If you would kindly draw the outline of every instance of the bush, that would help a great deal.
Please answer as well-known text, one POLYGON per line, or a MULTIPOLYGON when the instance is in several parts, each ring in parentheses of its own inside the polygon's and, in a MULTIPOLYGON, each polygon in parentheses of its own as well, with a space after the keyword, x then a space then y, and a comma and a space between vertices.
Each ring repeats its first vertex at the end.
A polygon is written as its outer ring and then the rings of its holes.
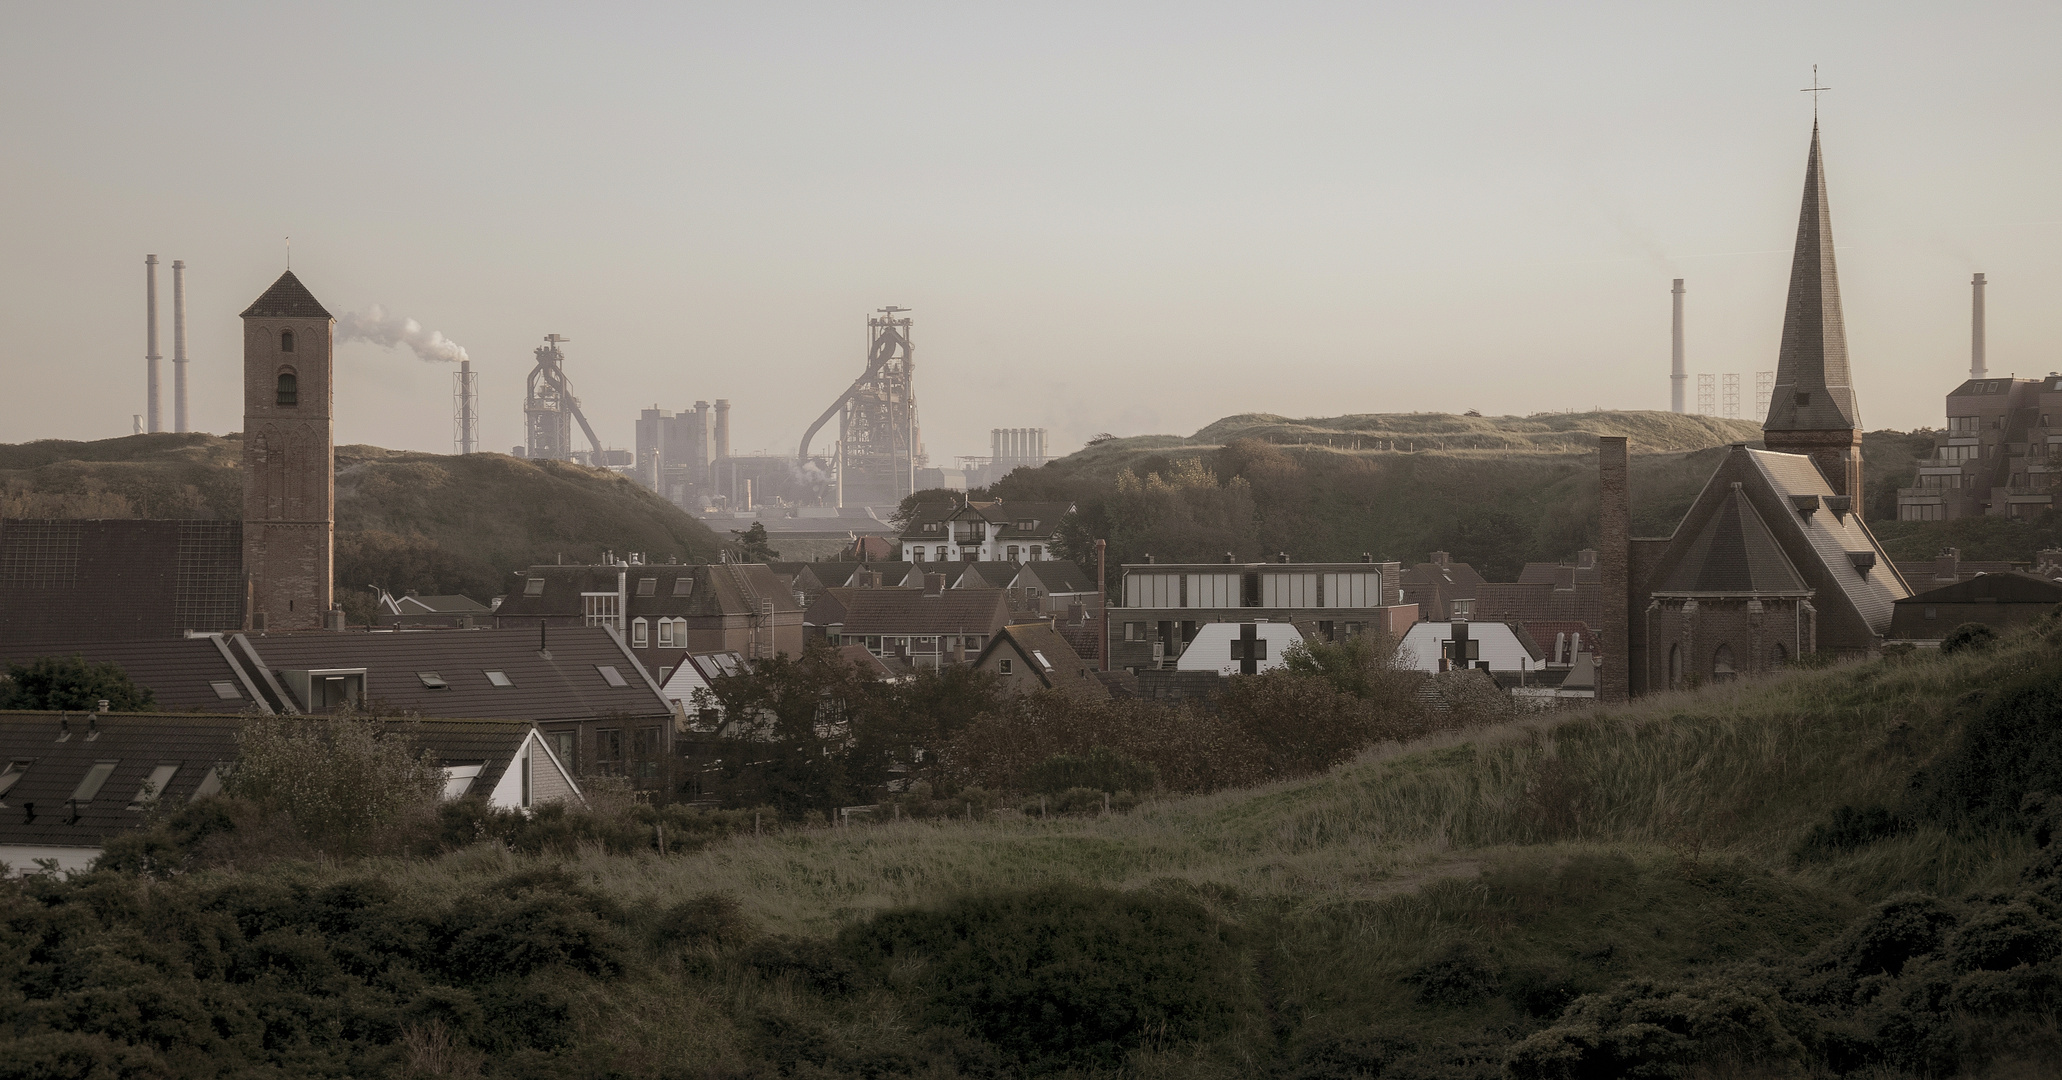
POLYGON ((1149 791, 1158 786, 1158 772, 1154 767, 1105 747, 1092 747, 1085 756, 1057 754, 1025 771, 1024 782, 1027 789, 1036 793, 1055 794, 1071 789, 1084 788, 1100 792, 1149 791))
POLYGON ((937 909, 885 913, 840 935, 841 947, 867 965, 884 966, 889 960, 912 956, 929 962, 914 971, 936 1021, 965 1027, 1032 1069, 1114 1067, 1131 1049, 1194 1041, 1221 1034, 1248 1005, 1242 961, 1231 930, 1190 899, 1154 893, 1125 893, 1073 885, 1053 885, 1031 890, 964 897, 937 909))
POLYGON ((135 684, 122 668, 113 662, 89 663, 77 654, 67 657, 45 657, 23 664, 8 664, 4 680, 0 678, 0 709, 89 711, 97 709, 99 700, 107 700, 111 711, 148 711, 157 707, 152 689, 135 684))
POLYGON ((254 802, 286 817, 303 836, 322 847, 347 850, 363 849, 385 831, 413 818, 433 817, 444 786, 443 773, 431 752, 413 750, 404 730, 392 732, 378 716, 347 712, 321 717, 263 717, 250 720, 237 735, 238 758, 225 786, 225 794, 254 802))
POLYGON ((1979 651, 1991 647, 1997 640, 1997 633, 1986 624, 1971 622, 1960 625, 1951 630, 1942 641, 1940 648, 1941 654, 1948 655, 1966 650, 1979 651))
POLYGON ((1499 972, 1489 957, 1472 945, 1464 942, 1450 945, 1434 958, 1406 976, 1406 982, 1416 985, 1418 1000, 1429 1005, 1455 1007, 1471 1005, 1497 993, 1499 972))
POLYGON ((730 945, 742 943, 753 936, 754 929, 736 897, 722 892, 705 892, 675 905, 661 915, 657 934, 663 943, 730 945))
POLYGON ((1910 802, 1919 818, 1952 827, 2031 829, 2046 819, 2028 801, 2029 796, 2062 793, 2062 729, 2053 719, 2062 713, 2062 660, 2047 658, 2040 665, 1973 699, 1976 712, 1942 756, 1912 780, 1910 802))

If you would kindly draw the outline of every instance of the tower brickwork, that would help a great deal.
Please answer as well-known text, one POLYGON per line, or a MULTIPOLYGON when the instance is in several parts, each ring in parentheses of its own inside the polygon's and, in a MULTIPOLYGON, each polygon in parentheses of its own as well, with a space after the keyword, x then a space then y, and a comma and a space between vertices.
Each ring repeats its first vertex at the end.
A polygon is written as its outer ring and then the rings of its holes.
POLYGON ((1764 444, 1770 450, 1809 456, 1837 494, 1850 496, 1859 514, 1863 497, 1861 428, 1847 347, 1818 129, 1815 123, 1811 141, 1773 394, 1764 426, 1764 444))
POLYGON ((333 318, 291 272, 285 273, 244 313, 244 501, 243 566, 249 578, 249 621, 266 629, 319 629, 332 603, 334 510, 333 389, 333 318))

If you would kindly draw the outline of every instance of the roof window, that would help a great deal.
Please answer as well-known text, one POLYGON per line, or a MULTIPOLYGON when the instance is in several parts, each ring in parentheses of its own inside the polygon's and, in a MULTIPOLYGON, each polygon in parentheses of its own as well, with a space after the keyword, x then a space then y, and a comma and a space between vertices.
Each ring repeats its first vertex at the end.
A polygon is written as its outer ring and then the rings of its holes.
POLYGON ((223 787, 222 777, 223 769, 219 763, 210 766, 190 798, 197 799, 219 794, 223 787))
POLYGON ((678 597, 683 597, 691 595, 694 578, 690 575, 683 575, 675 579, 672 595, 678 597))
POLYGON ((213 681, 209 684, 220 700, 239 700, 243 695, 234 681, 223 680, 221 681, 213 681))
POLYGON ((532 597, 542 595, 545 587, 545 579, 540 577, 533 577, 528 579, 525 586, 524 595, 532 597))
POLYGON ((627 687, 627 683, 616 667, 607 665, 597 665, 596 669, 609 686, 617 688, 627 687))
POLYGON ((514 683, 505 672, 497 670, 488 670, 483 673, 491 685, 500 688, 514 687, 514 683))
POLYGON ((484 769, 484 762, 470 762, 449 765, 444 767, 444 787, 442 795, 444 799, 457 799, 466 795, 472 785, 484 769))
POLYGON ((107 760, 95 762, 89 769, 71 795, 70 801, 76 804, 88 803, 93 800, 119 763, 118 761, 107 760))
POLYGON ((449 684, 438 672, 417 672, 418 677, 426 689, 439 690, 448 689, 449 684))
POLYGON ((16 759, 9 762, 4 771, 0 771, 0 798, 4 798, 11 788, 19 782, 33 762, 29 760, 16 759))
POLYGON ((635 595, 642 597, 654 596, 656 593, 657 577, 640 578, 635 595))
POLYGON ((162 798, 171 780, 180 767, 178 763, 167 763, 156 766, 138 789, 127 809, 133 811, 145 810, 162 798))
POLYGON ((1032 655, 1042 667, 1049 671, 1054 669, 1052 663, 1044 657, 1042 651, 1033 649, 1032 655))

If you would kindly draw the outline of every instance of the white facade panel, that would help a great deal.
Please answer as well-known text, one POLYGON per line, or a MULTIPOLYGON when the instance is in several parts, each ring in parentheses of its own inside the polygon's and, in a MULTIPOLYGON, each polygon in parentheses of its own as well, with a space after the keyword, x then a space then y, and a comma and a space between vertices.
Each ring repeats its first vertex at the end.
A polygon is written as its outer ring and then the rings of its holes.
POLYGON ((1161 608, 1179 606, 1180 576, 1172 573, 1159 574, 1131 572, 1125 577, 1124 606, 1129 607, 1161 608))
POLYGON ((1265 607, 1286 608, 1308 608, 1317 606, 1319 574, 1313 572, 1262 572, 1261 577, 1261 605, 1265 607))
POLYGON ((1184 607, 1240 607, 1240 574, 1236 573, 1187 574, 1187 595, 1184 607))

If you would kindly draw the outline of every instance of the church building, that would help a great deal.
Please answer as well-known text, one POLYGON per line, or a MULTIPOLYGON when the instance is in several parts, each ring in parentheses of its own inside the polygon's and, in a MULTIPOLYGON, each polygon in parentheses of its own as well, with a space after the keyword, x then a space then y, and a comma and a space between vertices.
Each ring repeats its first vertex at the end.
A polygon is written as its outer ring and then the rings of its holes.
POLYGON ((244 324, 244 429, 245 506, 242 536, 243 568, 250 582, 249 617, 256 630, 306 630, 323 628, 332 604, 334 511, 333 388, 333 318, 289 270, 240 315, 244 324))
POLYGON ((1814 652, 1864 657, 1878 650, 1889 631, 1895 603, 1911 591, 1863 521, 1861 427, 1846 345, 1818 128, 1814 123, 1773 396, 1764 427, 1764 450, 1735 443, 1671 537, 1635 540, 1630 534, 1627 439, 1600 438, 1601 523, 1600 573, 1606 592, 1599 697, 1606 701, 1768 672, 1814 652))

